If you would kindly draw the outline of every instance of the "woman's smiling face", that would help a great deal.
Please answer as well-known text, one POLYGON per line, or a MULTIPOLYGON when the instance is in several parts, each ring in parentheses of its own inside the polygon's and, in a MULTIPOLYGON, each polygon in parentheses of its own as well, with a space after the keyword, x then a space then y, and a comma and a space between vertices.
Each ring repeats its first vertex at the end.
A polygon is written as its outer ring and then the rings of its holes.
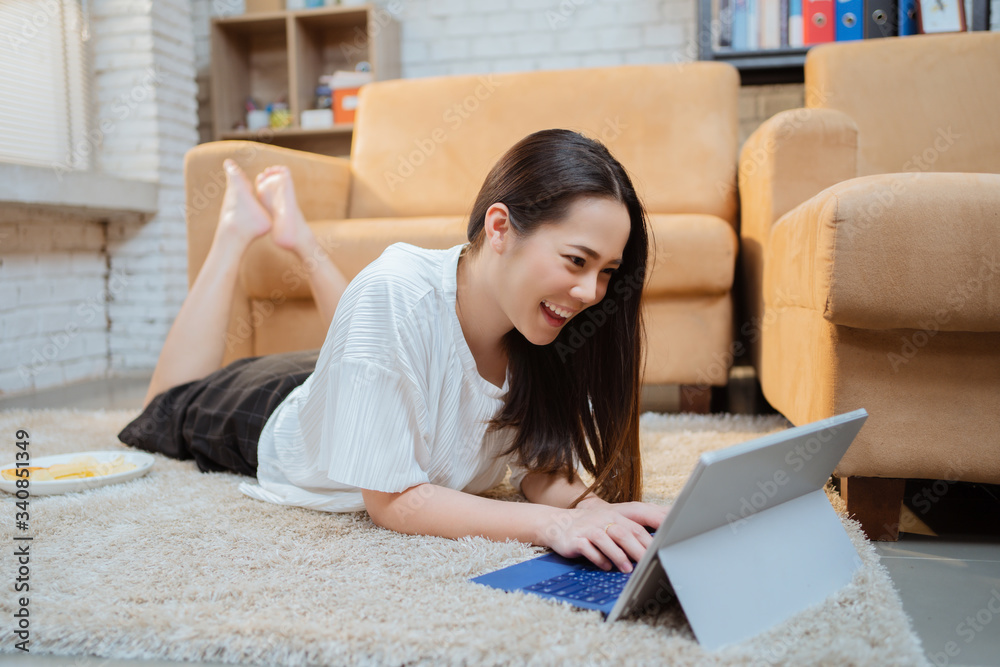
POLYGON ((613 199, 598 197, 581 197, 571 204, 565 217, 557 223, 541 225, 530 237, 515 239, 504 264, 505 285, 497 286, 499 302, 514 326, 533 344, 546 345, 553 342, 564 325, 583 310, 600 302, 605 295, 612 273, 618 270, 631 228, 630 219, 625 205, 613 199))

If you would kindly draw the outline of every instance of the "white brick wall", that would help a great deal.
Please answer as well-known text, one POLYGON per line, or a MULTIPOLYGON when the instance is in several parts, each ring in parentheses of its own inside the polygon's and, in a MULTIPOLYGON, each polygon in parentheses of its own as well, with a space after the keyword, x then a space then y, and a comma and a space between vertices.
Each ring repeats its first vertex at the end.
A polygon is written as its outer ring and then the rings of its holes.
POLYGON ((152 370, 170 325, 186 294, 186 235, 183 216, 183 154, 197 142, 197 110, 194 61, 195 49, 190 0, 90 0, 91 55, 94 74, 94 118, 85 149, 96 154, 95 168, 120 178, 156 182, 159 187, 159 214, 146 221, 127 214, 108 219, 23 208, 0 208, 0 394, 21 393, 132 369, 152 370))
MULTIPOLYGON (((695 30, 696 0, 375 0, 377 4, 394 14, 401 27, 402 76, 406 78, 452 74, 551 69, 652 62, 686 62, 696 58, 695 30)), ((200 108, 199 140, 211 140, 209 101, 209 17, 242 13, 242 0, 192 0, 195 31, 200 108)))
POLYGON ((104 373, 108 364, 107 324, 104 301, 108 270, 104 253, 106 225, 98 220, 85 220, 71 215, 46 212, 30 207, 5 207, 0 210, 0 392, 13 393, 66 383, 104 373))
POLYGON ((126 32, 142 50, 116 51, 116 43, 102 44, 103 58, 96 59, 97 95, 101 108, 118 109, 116 117, 121 118, 111 141, 106 142, 102 161, 107 170, 120 176, 154 181, 159 184, 159 215, 143 223, 126 220, 111 221, 108 226, 108 249, 111 275, 118 277, 119 289, 108 304, 110 372, 128 369, 151 369, 156 363, 163 341, 186 293, 186 225, 177 203, 183 199, 183 156, 197 141, 197 110, 194 59, 194 41, 190 0, 98 0, 93 8, 95 34, 126 32))
POLYGON ((652 62, 685 62, 695 59, 695 0, 408 0, 404 2, 383 0, 379 4, 390 9, 396 8, 401 28, 402 71, 405 78, 451 74, 550 69, 652 62))

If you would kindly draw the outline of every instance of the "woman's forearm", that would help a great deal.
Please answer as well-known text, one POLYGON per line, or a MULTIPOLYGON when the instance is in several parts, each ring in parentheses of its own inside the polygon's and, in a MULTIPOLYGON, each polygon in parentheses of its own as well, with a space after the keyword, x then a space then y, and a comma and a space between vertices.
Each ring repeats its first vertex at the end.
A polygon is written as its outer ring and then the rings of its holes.
MULTIPOLYGON (((364 503, 373 521, 379 526, 403 533, 458 538, 469 536, 480 536, 497 541, 515 540, 551 548, 566 558, 585 557, 605 570, 613 566, 630 573, 633 563, 641 559, 651 539, 644 527, 658 527, 666 510, 640 502, 610 504, 593 495, 571 510, 543 504, 512 502, 494 500, 431 484, 420 484, 400 493, 387 493, 363 490, 364 503)), ((575 491, 574 484, 563 481, 562 487, 552 480, 543 493, 547 498, 575 491)))
POLYGON ((453 538, 468 536, 481 536, 500 541, 511 539, 548 547, 547 528, 557 524, 558 509, 542 505, 494 500, 431 484, 421 484, 397 494, 363 491, 366 506, 373 520, 380 526, 406 534, 422 534, 453 538))

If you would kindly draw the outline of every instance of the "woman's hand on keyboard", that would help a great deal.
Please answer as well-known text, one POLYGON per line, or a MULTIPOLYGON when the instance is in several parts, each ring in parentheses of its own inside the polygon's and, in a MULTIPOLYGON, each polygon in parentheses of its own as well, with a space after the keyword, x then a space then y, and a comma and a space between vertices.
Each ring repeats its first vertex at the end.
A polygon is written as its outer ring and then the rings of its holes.
POLYGON ((645 527, 658 528, 670 508, 643 502, 610 503, 592 496, 580 502, 575 509, 552 508, 552 514, 548 523, 543 530, 543 544, 566 558, 585 557, 599 567, 605 570, 615 567, 624 572, 632 572, 633 562, 639 562, 653 539, 645 527))

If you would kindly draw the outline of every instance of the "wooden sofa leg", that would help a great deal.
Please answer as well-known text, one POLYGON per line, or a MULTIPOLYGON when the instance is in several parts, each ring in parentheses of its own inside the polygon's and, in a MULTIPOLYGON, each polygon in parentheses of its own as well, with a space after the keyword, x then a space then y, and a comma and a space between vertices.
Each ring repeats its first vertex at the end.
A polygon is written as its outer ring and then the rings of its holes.
POLYGON ((870 540, 877 541, 898 541, 902 503, 905 492, 905 479, 893 478, 859 477, 842 477, 840 481, 840 493, 846 505, 849 516, 857 520, 870 540))
POLYGON ((684 412, 702 414, 708 414, 711 410, 712 389, 710 386, 698 385, 680 385, 680 402, 679 406, 680 412, 684 412))

